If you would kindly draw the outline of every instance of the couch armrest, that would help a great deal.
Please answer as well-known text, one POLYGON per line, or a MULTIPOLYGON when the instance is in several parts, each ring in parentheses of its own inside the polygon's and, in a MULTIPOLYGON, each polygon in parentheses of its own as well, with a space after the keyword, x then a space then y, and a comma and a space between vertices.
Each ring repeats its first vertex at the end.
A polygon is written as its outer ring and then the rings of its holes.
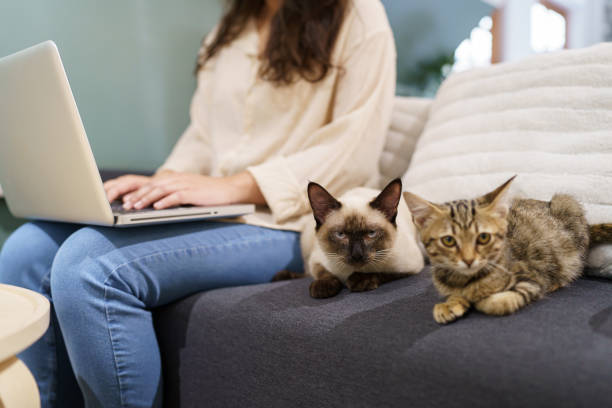
POLYGON ((401 177, 407 170, 418 139, 422 132, 427 121, 431 104, 433 100, 428 98, 404 97, 397 96, 395 100, 390 126, 381 158, 379 166, 382 178, 381 184, 385 184, 390 180, 396 177, 401 177))

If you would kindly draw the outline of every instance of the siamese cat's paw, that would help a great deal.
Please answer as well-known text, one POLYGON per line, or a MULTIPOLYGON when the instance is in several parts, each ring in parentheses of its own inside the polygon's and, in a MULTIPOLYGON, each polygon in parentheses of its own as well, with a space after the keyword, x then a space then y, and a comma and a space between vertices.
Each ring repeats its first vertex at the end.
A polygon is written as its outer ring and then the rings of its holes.
POLYGON ((327 277, 324 279, 319 279, 315 280, 311 283, 309 288, 310 296, 314 298, 327 298, 335 296, 341 291, 343 286, 341 281, 334 277, 327 277))
POLYGON ((288 280, 297 279, 305 277, 305 273, 300 273, 294 272, 287 270, 283 270, 278 272, 272 277, 271 282, 283 281, 288 280))
POLYGON ((358 292, 374 290, 380 286, 380 280, 378 274, 370 273, 354 272, 356 273, 351 274, 347 280, 346 284, 348 288, 351 292, 358 292))

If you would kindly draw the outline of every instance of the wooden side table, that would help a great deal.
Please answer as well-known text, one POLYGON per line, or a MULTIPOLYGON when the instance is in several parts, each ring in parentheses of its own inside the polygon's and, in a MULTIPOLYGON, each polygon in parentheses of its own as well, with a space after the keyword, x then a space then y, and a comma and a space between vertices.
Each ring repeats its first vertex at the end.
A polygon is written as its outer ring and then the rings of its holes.
POLYGON ((0 284, 0 408, 19 408, 40 407, 40 401, 38 389, 33 376, 26 366, 15 355, 27 348, 44 334, 48 327, 50 315, 50 306, 48 301, 44 296, 29 290, 9 285, 0 284))

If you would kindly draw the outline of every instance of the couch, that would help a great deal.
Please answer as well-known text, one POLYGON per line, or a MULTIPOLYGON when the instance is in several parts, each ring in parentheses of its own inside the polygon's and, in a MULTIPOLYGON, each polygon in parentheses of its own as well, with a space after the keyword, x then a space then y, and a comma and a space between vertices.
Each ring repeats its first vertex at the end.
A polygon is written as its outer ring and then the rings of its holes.
POLYGON ((598 278, 585 278, 512 316, 499 318, 473 312, 453 324, 441 327, 432 319, 432 307, 439 299, 426 269, 418 275, 384 285, 372 292, 353 294, 344 291, 336 297, 324 300, 309 298, 307 279, 243 287, 219 289, 197 294, 158 310, 156 322, 163 362, 165 407, 569 407, 610 407, 612 401, 612 283, 598 278))
MULTIPOLYGON (((442 326, 434 322, 431 309, 440 299, 432 285, 429 268, 425 268, 420 274, 387 284, 371 292, 350 294, 345 290, 336 297, 323 300, 309 298, 309 278, 243 287, 225 288, 199 293, 155 311, 155 322, 163 361, 165 407, 461 407, 612 407, 612 281, 586 277, 511 316, 499 318, 473 312, 453 324, 442 326)), ((380 167, 385 181, 404 173, 426 122, 431 100, 398 97, 380 167)))

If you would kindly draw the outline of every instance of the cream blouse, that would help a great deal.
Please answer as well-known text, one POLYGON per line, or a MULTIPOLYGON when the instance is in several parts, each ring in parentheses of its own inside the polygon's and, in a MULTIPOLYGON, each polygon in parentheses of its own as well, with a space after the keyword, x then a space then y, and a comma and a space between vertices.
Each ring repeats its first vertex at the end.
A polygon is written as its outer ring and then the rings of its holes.
MULTIPOLYGON (((313 84, 303 80, 288 86, 278 86, 259 78, 259 37, 255 24, 251 23, 240 36, 204 65, 198 74, 198 85, 192 100, 190 111, 191 122, 160 169, 220 176, 227 176, 247 169, 253 175, 268 205, 247 216, 241 217, 240 222, 279 229, 300 230, 310 209, 306 189, 309 180, 318 182, 335 195, 357 186, 377 186, 379 181, 378 164, 390 118, 395 87, 395 51, 393 35, 380 0, 353 0, 340 30, 332 57, 334 67, 322 81, 313 84)), ((205 41, 211 41, 212 34, 205 41)))

